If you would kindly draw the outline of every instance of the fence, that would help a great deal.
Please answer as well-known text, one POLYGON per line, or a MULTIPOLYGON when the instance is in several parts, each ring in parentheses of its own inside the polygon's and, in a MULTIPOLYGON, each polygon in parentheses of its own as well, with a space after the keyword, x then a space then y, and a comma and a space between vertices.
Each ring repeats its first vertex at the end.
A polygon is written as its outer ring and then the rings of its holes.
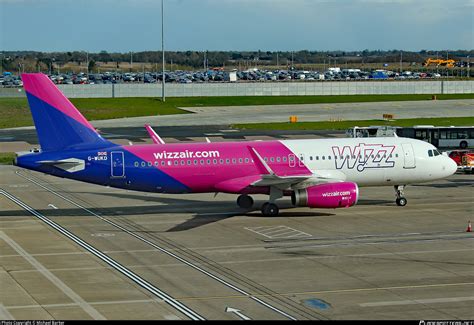
MULTIPOLYGON (((251 83, 212 83, 190 84, 166 84, 166 97, 222 96, 266 96, 315 95, 354 95, 377 94, 453 94, 474 93, 474 81, 444 81, 372 81, 368 82, 352 81, 306 82, 273 82, 251 83)), ((161 97, 161 84, 103 84, 99 85, 58 85, 59 89, 68 97, 72 98, 113 97, 161 97)), ((0 97, 21 97, 25 95, 23 89, 13 88, 0 88, 0 97)))

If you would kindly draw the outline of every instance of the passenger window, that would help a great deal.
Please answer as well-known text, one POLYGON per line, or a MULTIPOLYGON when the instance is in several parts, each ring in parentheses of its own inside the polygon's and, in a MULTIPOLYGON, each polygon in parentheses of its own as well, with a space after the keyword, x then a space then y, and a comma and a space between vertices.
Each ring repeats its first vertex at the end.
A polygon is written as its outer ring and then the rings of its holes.
POLYGON ((317 159, 315 160, 319 160, 319 156, 314 157, 317 159))
POLYGON ((200 164, 203 165, 204 165, 204 160, 200 160, 200 164))
POLYGON ((283 162, 287 162, 287 158, 285 155, 283 158, 283 162))
POLYGON ((241 158, 239 158, 239 163, 243 163, 243 159, 241 158))
POLYGON ((146 163, 142 161, 141 164, 142 167, 145 167, 146 165, 146 163))
POLYGON ((158 166, 159 164, 159 162, 157 161, 155 161, 155 166, 158 166))
POLYGON ((191 165, 191 161, 189 159, 187 162, 187 165, 191 165))
POLYGON ((274 162, 274 157, 271 157, 270 160, 270 162, 274 162))
POLYGON ((181 165, 184 166, 185 165, 185 161, 183 160, 181 160, 181 165))
POLYGON ((268 158, 266 156, 264 159, 265 162, 268 162, 268 158))
POLYGON ((219 162, 220 164, 224 164, 224 160, 222 159, 220 159, 219 162))
POLYGON ((309 156, 310 160, 312 161, 313 160, 313 156, 309 156))
POLYGON ((213 164, 217 164, 217 159, 214 159, 213 162, 213 164))
POLYGON ((194 165, 197 165, 198 163, 198 161, 196 160, 194 160, 194 165))
POLYGON ((328 160, 331 160, 331 156, 328 156, 328 160))
POLYGON ((245 158, 245 163, 249 163, 249 158, 245 158))
POLYGON ((398 158, 398 154, 395 154, 395 157, 398 158))
POLYGON ((325 156, 322 156, 322 160, 325 160, 325 156))
POLYGON ((139 165, 138 161, 137 163, 136 161, 134 164, 135 167, 138 167, 139 165))
POLYGON ((277 157, 276 160, 277 162, 281 162, 281 158, 279 157, 277 157))
POLYGON ((174 163, 175 166, 179 165, 179 161, 177 160, 175 160, 174 163))
POLYGON ((208 166, 210 163, 211 165, 211 160, 209 158, 207 161, 208 166))
POLYGON ((226 159, 226 164, 229 164, 230 163, 230 159, 226 159))
POLYGON ((237 161, 234 157, 232 160, 233 165, 234 164, 236 164, 236 160, 237 161))
POLYGON ((152 166, 152 162, 149 161, 148 163, 148 167, 151 167, 152 166))
POLYGON ((165 166, 165 161, 161 161, 161 165, 164 166, 165 166))

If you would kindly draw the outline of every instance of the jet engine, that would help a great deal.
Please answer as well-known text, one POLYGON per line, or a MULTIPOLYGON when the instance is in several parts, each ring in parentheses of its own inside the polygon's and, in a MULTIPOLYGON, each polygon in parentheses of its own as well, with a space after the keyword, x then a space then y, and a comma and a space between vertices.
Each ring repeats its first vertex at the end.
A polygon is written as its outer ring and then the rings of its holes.
POLYGON ((349 207, 355 205, 357 202, 359 193, 357 184, 352 182, 339 182, 335 183, 327 183, 313 186, 303 189, 295 190, 291 195, 291 199, 294 206, 304 206, 312 208, 336 208, 349 207))

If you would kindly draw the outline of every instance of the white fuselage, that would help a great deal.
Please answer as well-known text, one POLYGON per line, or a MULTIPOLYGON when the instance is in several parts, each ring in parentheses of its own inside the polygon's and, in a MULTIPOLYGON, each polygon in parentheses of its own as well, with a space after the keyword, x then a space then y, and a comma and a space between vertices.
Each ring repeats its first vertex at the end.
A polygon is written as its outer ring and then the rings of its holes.
POLYGON ((289 140, 281 142, 286 146, 317 176, 324 176, 330 178, 343 178, 347 181, 355 182, 360 186, 398 185, 425 182, 448 177, 456 171, 457 167, 452 159, 443 155, 429 155, 429 150, 437 150, 434 146, 428 143, 418 140, 406 138, 389 137, 387 138, 363 138, 300 140, 289 140))

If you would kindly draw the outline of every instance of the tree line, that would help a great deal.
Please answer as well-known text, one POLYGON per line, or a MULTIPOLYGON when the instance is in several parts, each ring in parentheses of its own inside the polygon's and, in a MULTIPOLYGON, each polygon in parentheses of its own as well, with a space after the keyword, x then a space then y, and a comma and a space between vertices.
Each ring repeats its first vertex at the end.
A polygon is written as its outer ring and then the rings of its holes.
MULTIPOLYGON (((316 64, 331 63, 336 64, 353 63, 391 63, 400 61, 421 63, 429 57, 449 58, 466 60, 466 58, 474 56, 474 50, 422 50, 418 52, 397 50, 366 50, 360 51, 310 51, 306 50, 296 51, 184 51, 165 51, 166 62, 182 66, 198 69, 209 67, 235 67, 253 64, 287 66, 302 64, 316 64)), ((161 51, 149 51, 118 53, 110 53, 104 50, 97 53, 90 53, 82 51, 50 52, 26 51, 0 51, 2 71, 23 69, 30 70, 42 70, 55 65, 63 65, 69 63, 75 63, 79 65, 86 65, 94 67, 96 62, 108 63, 116 63, 118 69, 120 63, 126 62, 156 64, 161 64, 162 56, 161 51)))

